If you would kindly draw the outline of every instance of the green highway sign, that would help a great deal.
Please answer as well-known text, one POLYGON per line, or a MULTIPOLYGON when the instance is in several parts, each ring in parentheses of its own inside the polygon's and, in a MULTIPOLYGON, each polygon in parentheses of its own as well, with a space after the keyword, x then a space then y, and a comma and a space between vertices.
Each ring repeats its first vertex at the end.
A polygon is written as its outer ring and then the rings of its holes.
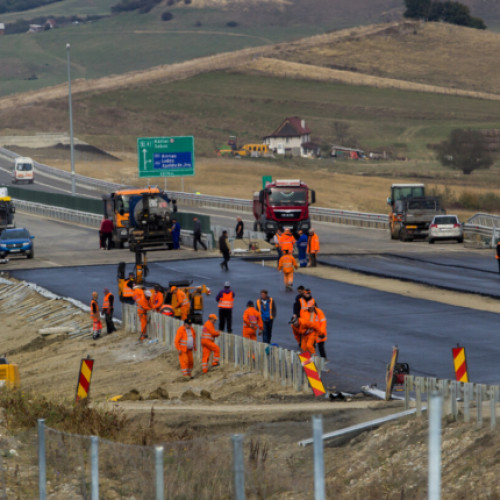
POLYGON ((186 176, 194 176, 195 159, 194 154, 194 139, 192 136, 176 137, 137 138, 138 164, 139 177, 163 177, 186 176))

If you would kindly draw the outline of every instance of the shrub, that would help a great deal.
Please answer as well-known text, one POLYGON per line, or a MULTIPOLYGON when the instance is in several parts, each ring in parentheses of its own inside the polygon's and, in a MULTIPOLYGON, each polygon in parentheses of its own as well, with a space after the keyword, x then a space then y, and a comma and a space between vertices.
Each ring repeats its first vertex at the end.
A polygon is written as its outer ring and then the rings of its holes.
POLYGON ((162 21, 168 21, 172 19, 173 18, 173 14, 170 12, 166 11, 162 13, 161 17, 162 21))
POLYGON ((238 25, 239 24, 235 21, 230 21, 226 23, 226 26, 231 27, 237 27, 238 25))

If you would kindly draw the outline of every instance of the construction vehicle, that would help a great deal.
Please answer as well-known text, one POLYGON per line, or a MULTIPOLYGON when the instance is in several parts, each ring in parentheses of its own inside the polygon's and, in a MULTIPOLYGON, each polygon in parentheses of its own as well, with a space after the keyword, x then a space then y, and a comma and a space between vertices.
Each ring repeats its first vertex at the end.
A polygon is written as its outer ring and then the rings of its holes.
MULTIPOLYGON (((165 298, 164 303, 172 306, 173 312, 173 316, 180 317, 180 304, 176 304, 176 298, 172 293, 172 287, 177 287, 186 293, 191 305, 189 317, 194 324, 202 324, 203 320, 202 314, 204 305, 203 300, 203 295, 211 295, 211 290, 205 285, 193 285, 191 280, 184 280, 170 281, 167 286, 146 279, 149 274, 149 270, 147 264, 147 252, 142 250, 136 250, 136 260, 134 268, 134 283, 143 285, 145 289, 151 293, 155 287, 159 287, 165 298)), ((121 297, 125 283, 129 276, 126 272, 126 263, 121 261, 118 265, 117 276, 119 295, 121 297)))
POLYGON ((19 388, 20 384, 20 379, 18 365, 9 363, 5 357, 0 357, 0 387, 5 387, 13 389, 19 388))
POLYGON ((277 181, 268 182, 263 190, 254 193, 253 202, 253 212, 255 219, 254 226, 254 230, 264 232, 268 241, 271 239, 279 228, 289 228, 296 234, 299 230, 306 231, 310 229, 311 225, 309 217, 309 206, 316 201, 314 190, 310 190, 306 184, 300 180, 275 180, 277 181))
POLYGON ((14 228, 14 219, 15 207, 13 202, 11 198, 8 194, 8 189, 5 187, 0 187, 0 232, 7 228, 14 228))
POLYGON ((237 136, 230 136, 227 146, 223 146, 217 150, 218 155, 222 156, 245 157, 257 157, 269 155, 270 152, 267 144, 259 144, 255 143, 249 144, 244 144, 241 146, 237 145, 237 136))
POLYGON ((440 199, 436 197, 425 196, 425 188, 424 184, 393 184, 391 187, 391 196, 387 199, 387 203, 391 206, 391 212, 389 215, 389 227, 391 239, 399 239, 402 241, 411 241, 415 238, 419 237, 423 238, 427 237, 430 225, 435 215, 446 214, 445 210, 441 208, 440 199))
POLYGON ((161 192, 158 187, 149 187, 145 188, 137 188, 120 190, 109 194, 103 195, 104 209, 104 216, 112 220, 114 225, 113 236, 113 241, 116 248, 123 248, 125 243, 129 241, 129 204, 132 196, 141 195, 147 193, 153 193, 157 194, 161 192))
POLYGON ((129 199, 129 218, 128 239, 130 251, 153 249, 160 250, 166 248, 170 250, 173 248, 172 225, 170 217, 170 209, 169 205, 170 201, 166 193, 143 193, 139 195, 132 195, 129 199))

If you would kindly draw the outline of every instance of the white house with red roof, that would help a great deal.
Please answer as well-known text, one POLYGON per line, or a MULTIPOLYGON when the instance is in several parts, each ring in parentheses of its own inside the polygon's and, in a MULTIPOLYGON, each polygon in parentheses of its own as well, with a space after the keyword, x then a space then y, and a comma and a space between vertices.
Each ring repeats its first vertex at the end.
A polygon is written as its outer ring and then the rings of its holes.
POLYGON ((286 118, 276 130, 271 134, 263 138, 264 144, 267 144, 270 150, 277 154, 306 157, 310 156, 315 145, 310 140, 311 131, 306 125, 304 120, 296 116, 286 118))

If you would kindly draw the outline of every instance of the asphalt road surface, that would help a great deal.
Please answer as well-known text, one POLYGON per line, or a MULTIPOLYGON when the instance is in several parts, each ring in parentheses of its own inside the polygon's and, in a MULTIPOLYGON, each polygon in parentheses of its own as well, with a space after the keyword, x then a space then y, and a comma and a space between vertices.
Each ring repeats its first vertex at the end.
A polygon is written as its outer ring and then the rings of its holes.
MULTIPOLYGON (((347 391, 356 391, 364 384, 375 383, 384 388, 385 367, 390 358, 392 345, 400 346, 400 360, 409 363, 414 374, 444 378, 453 378, 451 350, 457 343, 467 346, 469 368, 473 381, 485 383, 500 383, 498 364, 500 345, 493 340, 498 327, 498 315, 424 300, 419 300, 338 282, 307 276, 297 276, 296 283, 311 287, 314 296, 327 315, 328 325, 328 339, 326 347, 332 372, 326 376, 325 381, 347 391)), ((275 269, 244 261, 233 259, 229 273, 220 272, 219 259, 197 259, 199 260, 158 262, 150 264, 150 279, 163 283, 173 280, 191 278, 195 284, 204 283, 213 290, 214 295, 205 299, 205 313, 218 312, 214 298, 226 279, 230 280, 236 294, 233 331, 240 335, 242 327, 242 315, 247 301, 256 299, 261 288, 265 287, 276 300, 278 313, 273 332, 273 341, 284 347, 296 348, 288 322, 291 315, 294 294, 284 292, 281 276, 275 269)), ((88 304, 92 289, 101 292, 106 285, 116 294, 116 265, 101 265, 12 271, 12 276, 34 282, 58 294, 72 297, 88 304)))

